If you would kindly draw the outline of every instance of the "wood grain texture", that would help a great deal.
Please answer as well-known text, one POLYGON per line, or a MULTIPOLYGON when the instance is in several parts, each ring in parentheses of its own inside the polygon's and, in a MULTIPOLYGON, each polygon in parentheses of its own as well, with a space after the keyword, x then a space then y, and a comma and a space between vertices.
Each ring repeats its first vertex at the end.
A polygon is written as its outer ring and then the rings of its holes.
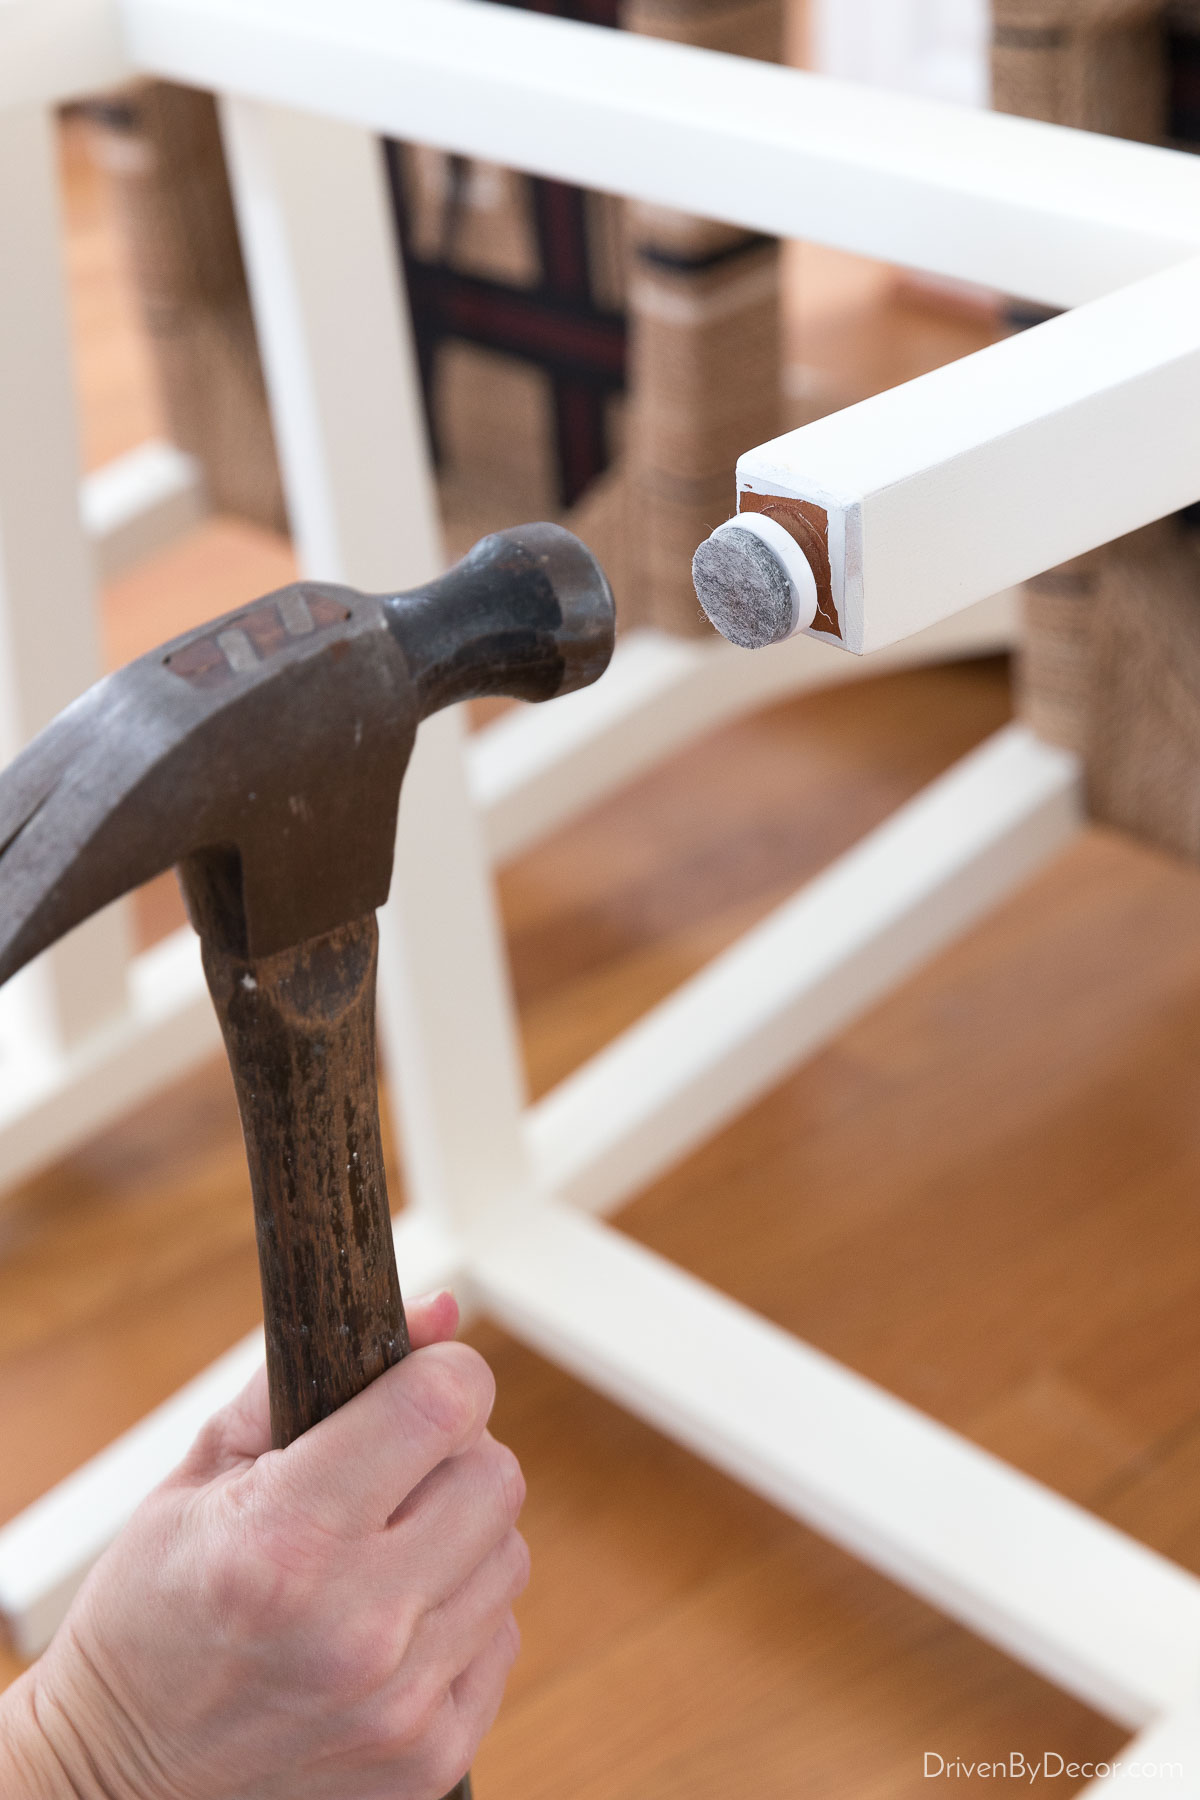
MULTIPOLYGON (((379 1119, 375 1011, 379 929, 373 914, 272 956, 251 958, 228 948, 213 925, 220 901, 203 860, 195 858, 185 873, 190 909, 201 926, 205 973, 227 1048, 242 1125, 253 1200, 262 1295, 273 1445, 282 1448, 352 1398, 410 1352, 396 1263, 379 1119)), ((472 1800, 469 1774, 445 1800, 472 1800)))
POLYGON ((378 1116, 375 1059, 375 992, 378 934, 373 914, 277 955, 252 960, 203 939, 205 971, 228 1051, 243 1126, 255 1212, 265 1319, 273 1440, 281 1448, 362 1390, 409 1351, 393 1246, 378 1116))

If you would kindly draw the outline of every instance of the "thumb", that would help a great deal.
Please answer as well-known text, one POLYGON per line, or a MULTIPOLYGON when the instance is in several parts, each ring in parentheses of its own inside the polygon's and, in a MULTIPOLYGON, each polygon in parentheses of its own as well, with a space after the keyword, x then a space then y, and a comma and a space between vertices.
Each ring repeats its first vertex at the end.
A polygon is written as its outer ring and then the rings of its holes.
MULTIPOLYGON (((177 1472, 177 1477, 190 1485, 201 1485, 223 1474, 248 1466, 272 1448, 268 1391, 265 1365, 259 1368, 238 1395, 215 1414, 202 1429, 177 1472)), ((417 1349, 454 1338, 460 1315, 456 1299, 447 1289, 413 1300, 405 1309, 412 1348, 417 1349)))

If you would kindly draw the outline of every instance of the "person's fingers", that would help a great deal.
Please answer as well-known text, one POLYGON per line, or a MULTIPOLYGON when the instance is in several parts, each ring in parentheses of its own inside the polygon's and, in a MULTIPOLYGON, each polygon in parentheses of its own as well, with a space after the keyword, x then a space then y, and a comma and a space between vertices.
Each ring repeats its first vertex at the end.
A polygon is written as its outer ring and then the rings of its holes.
MULTIPOLYGON (((206 1481, 223 1472, 244 1466, 271 1449, 271 1433, 266 1367, 260 1366, 240 1393, 205 1424, 177 1474, 188 1481, 206 1481)), ((414 1349, 453 1339, 458 1326, 459 1310, 455 1297, 447 1289, 409 1301, 406 1312, 410 1341, 414 1349)))
MULTIPOLYGON (((470 1766, 481 1741, 498 1713, 507 1676, 519 1649, 519 1633, 511 1614, 507 1615, 488 1643, 444 1694, 425 1731, 423 1774, 431 1792, 448 1795, 470 1766)), ((401 1719, 408 1713, 407 1696, 400 1706, 401 1719)))
POLYGON ((329 1531, 350 1537, 382 1528, 413 1489, 443 1461, 468 1449, 484 1430, 494 1398, 494 1380, 483 1358, 463 1344, 439 1342, 418 1350, 377 1378, 370 1386, 262 1465, 267 1481, 284 1492, 288 1504, 329 1531))
POLYGON ((411 1659, 449 1685, 488 1646, 528 1583, 530 1563, 528 1547, 518 1531, 511 1529, 454 1593, 422 1620, 411 1646, 411 1659))
POLYGON ((515 1454, 485 1431, 476 1445, 437 1466, 407 1498, 389 1521, 389 1531, 409 1589, 420 1593, 429 1607, 435 1607, 453 1593, 514 1526, 525 1497, 525 1483, 515 1454))
POLYGON ((520 1631, 511 1612, 505 1617, 489 1643, 454 1682, 450 1690, 450 1700, 472 1741, 471 1753, 491 1727, 499 1710, 508 1675, 520 1651, 520 1631))
POLYGON ((459 1321, 459 1308, 454 1295, 446 1289, 441 1291, 406 1302, 405 1307, 410 1341, 413 1349, 422 1348, 434 1343, 453 1340, 459 1321))

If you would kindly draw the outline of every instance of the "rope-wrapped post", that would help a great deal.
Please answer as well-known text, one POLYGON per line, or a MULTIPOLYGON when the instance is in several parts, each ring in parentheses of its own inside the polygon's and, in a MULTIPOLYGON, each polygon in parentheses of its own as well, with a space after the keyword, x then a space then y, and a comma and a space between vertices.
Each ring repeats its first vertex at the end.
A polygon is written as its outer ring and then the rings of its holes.
POLYGON ((286 530, 285 507, 240 245, 213 95, 167 82, 146 79, 89 106, 95 152, 112 173, 128 250, 153 353, 171 441, 201 462, 208 496, 215 510, 237 514, 275 530, 286 530))
MULTIPOLYGON (((695 545, 735 510, 731 471, 742 449, 777 435, 780 425, 781 347, 779 243, 774 239, 658 207, 629 205, 630 271, 628 297, 631 391, 627 460, 634 574, 639 614, 646 622, 677 634, 706 635, 709 629, 692 590, 689 568, 695 545)), ((768 61, 781 58, 784 16, 781 0, 625 0, 621 23, 630 30, 768 61)))
POLYGON ((1166 77, 1161 16, 1163 0, 992 0, 992 40, 991 61, 993 104, 998 111, 1141 141, 1157 141, 1165 130, 1166 77))
POLYGON ((1167 519, 1045 574, 1026 585, 1026 633, 1020 680, 1021 709, 1029 724, 1042 736, 1083 756, 1088 810, 1094 820, 1120 828, 1157 847, 1200 862, 1200 540, 1178 519, 1167 519))
MULTIPOLYGON (((1200 544, 1183 519, 1175 517, 1138 531, 1027 582, 1018 684, 1021 712, 1038 735, 1082 755, 1090 815, 1166 850, 1200 861, 1200 544)), ((1168 74, 1169 28, 1178 33, 1182 8, 1163 8, 1158 0, 993 0, 993 101, 998 110, 1143 141, 1160 141, 1172 131, 1168 74)))

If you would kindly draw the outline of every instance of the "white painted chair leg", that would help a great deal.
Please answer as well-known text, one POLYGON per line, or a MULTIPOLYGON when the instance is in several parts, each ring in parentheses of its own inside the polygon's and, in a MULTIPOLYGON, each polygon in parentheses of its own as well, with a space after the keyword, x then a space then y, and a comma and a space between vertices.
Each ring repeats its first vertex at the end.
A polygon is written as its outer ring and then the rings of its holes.
POLYGON ((442 567, 440 535, 381 149, 375 136, 359 127, 226 96, 221 105, 222 126, 292 530, 303 569, 317 579, 342 580, 371 591, 392 591, 427 580, 442 567))
MULTIPOLYGON (((223 103, 223 125, 293 529, 306 571, 379 590, 413 585, 437 571, 441 552, 418 380, 408 329, 379 144, 360 129, 227 98, 223 103)), ((492 1191, 514 1192, 524 1176, 520 1084, 503 951, 483 839, 466 789, 460 719, 449 715, 426 722, 404 788, 396 895, 381 921, 380 1015, 413 1201, 431 1207, 445 1223, 492 1191)))
POLYGON ((450 1230, 473 1228, 484 1214, 516 1204, 530 1192, 531 1166, 523 1128, 524 1084, 504 946, 480 818, 471 802, 464 763, 462 713, 457 708, 424 722, 403 790, 392 898, 381 917, 381 1025, 389 1052, 392 1102, 401 1124, 410 1198, 450 1230))
MULTIPOLYGON (((1080 1800, 1125 1800, 1134 1795, 1153 1794, 1156 1800, 1196 1800, 1200 1793, 1200 1712, 1191 1706, 1168 1713, 1136 1736, 1099 1769, 1067 1771, 1060 1754, 1051 1753, 1041 1761, 1040 1779, 1044 1780, 1083 1774, 1086 1780, 1095 1773, 1099 1776, 1080 1792, 1080 1800)), ((1026 1774, 1027 1785, 1034 1786, 1032 1779, 1026 1774)))
MULTIPOLYGON (((0 111, 0 289, 5 324, 0 336, 0 391, 5 397, 0 459, 0 750, 5 760, 102 673, 90 550, 79 515, 79 444, 61 254, 54 119, 48 108, 31 106, 0 111)), ((129 949, 124 908, 118 905, 85 924, 42 958, 27 987, 30 1014, 47 1051, 66 1050, 120 1015, 126 1000, 125 970, 129 949)))

